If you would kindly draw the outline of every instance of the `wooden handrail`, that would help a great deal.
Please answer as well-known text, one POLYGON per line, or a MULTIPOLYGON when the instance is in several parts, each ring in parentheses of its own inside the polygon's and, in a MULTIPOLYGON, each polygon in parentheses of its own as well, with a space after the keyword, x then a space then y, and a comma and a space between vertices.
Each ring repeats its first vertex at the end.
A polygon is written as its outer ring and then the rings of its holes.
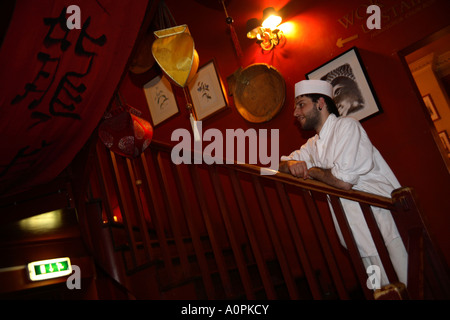
MULTIPOLYGON (((335 188, 319 181, 309 179, 307 180, 297 178, 285 173, 278 172, 273 175, 264 175, 264 178, 271 180, 280 182, 313 191, 317 191, 342 198, 357 201, 363 200, 365 202, 378 207, 388 209, 394 209, 394 205, 391 198, 376 195, 356 190, 347 191, 335 188)), ((223 164, 215 164, 218 166, 223 166, 225 167, 232 166, 234 170, 254 175, 261 175, 261 167, 255 165, 235 162, 232 164, 227 164, 224 159, 223 164)), ((168 153, 171 153, 173 146, 164 142, 153 140, 150 146, 152 149, 168 153)), ((192 160, 194 156, 193 153, 195 152, 191 150, 192 160)))
MULTIPOLYGON (((398 281, 380 232, 371 210, 371 206, 390 210, 396 222, 401 224, 400 230, 404 243, 417 243, 417 247, 407 247, 410 254, 409 264, 410 264, 409 280, 413 293, 412 298, 423 298, 424 290, 423 260, 424 256, 423 239, 418 237, 418 231, 421 236, 425 235, 428 242, 432 244, 431 237, 428 232, 420 211, 415 201, 412 188, 404 187, 393 191, 392 198, 385 197, 356 190, 349 191, 338 189, 315 180, 296 178, 289 174, 279 172, 269 175, 261 175, 261 170, 271 170, 254 165, 227 161, 223 160, 221 164, 217 162, 216 166, 232 168, 236 172, 240 172, 252 175, 253 179, 260 201, 265 202, 257 177, 275 182, 277 184, 293 186, 305 191, 304 195, 316 192, 327 195, 338 212, 338 218, 340 226, 346 225, 344 235, 352 253, 351 255, 364 291, 367 298, 371 297, 371 292, 365 285, 366 274, 355 245, 350 229, 340 205, 339 198, 351 200, 360 203, 361 209, 368 224, 386 271, 390 279, 394 282, 398 281), (404 212, 408 212, 408 219, 405 219, 404 212)), ((162 152, 171 153, 172 146, 166 143, 153 141, 151 147, 162 152)), ((432 263, 439 264, 441 273, 446 267, 444 262, 444 268, 434 253, 432 263)), ((200 151, 191 151, 193 164, 195 153, 200 151)), ((262 211, 266 210, 267 204, 263 204, 262 211)), ((289 211, 284 202, 284 209, 289 211)), ((434 252, 436 248, 432 247, 430 250, 434 252)), ((347 295, 341 291, 342 297, 347 295)), ((294 291, 291 296, 295 298, 294 291)), ((444 277, 449 278, 447 273, 444 277)), ((314 293, 314 283, 312 289, 314 293)))
MULTIPOLYGON (((425 286, 434 279, 433 286, 440 286, 439 293, 449 296, 449 280, 447 268, 436 252, 411 188, 401 188, 393 191, 392 199, 355 190, 347 191, 334 188, 318 181, 300 179, 279 171, 269 175, 261 175, 262 168, 258 166, 227 161, 213 165, 188 165, 187 169, 174 164, 170 158, 173 146, 153 140, 146 152, 135 160, 116 161, 115 156, 108 151, 102 155, 109 154, 111 175, 115 175, 115 189, 122 212, 134 266, 140 268, 138 244, 133 233, 131 222, 138 223, 140 230, 147 229, 144 212, 150 216, 169 279, 179 279, 180 274, 173 262, 173 250, 167 245, 168 237, 173 239, 183 277, 191 277, 191 260, 188 256, 195 254, 207 298, 212 299, 223 294, 225 298, 236 298, 235 282, 229 274, 230 258, 224 255, 225 251, 231 251, 240 282, 240 289, 247 299, 258 298, 254 290, 255 275, 249 272, 247 263, 254 263, 266 298, 275 299, 279 296, 266 259, 275 259, 279 268, 278 273, 284 282, 289 299, 303 299, 305 292, 300 293, 297 282, 299 273, 304 275, 312 299, 325 299, 331 290, 338 299, 351 299, 338 255, 332 248, 337 239, 335 232, 326 226, 331 222, 330 207, 323 205, 323 194, 329 199, 347 246, 350 259, 362 292, 367 299, 374 299, 373 291, 366 286, 367 275, 341 203, 341 199, 348 199, 359 203, 389 279, 394 282, 398 281, 376 221, 373 216, 372 207, 378 207, 391 211, 409 255, 408 293, 412 299, 424 298, 425 286), (326 290, 318 277, 317 261, 313 262, 310 251, 311 245, 304 237, 305 232, 314 237, 314 245, 320 249, 313 253, 326 263, 324 276, 331 282, 326 290), (214 281, 202 239, 206 233, 215 262, 221 287, 214 281), (136 178, 143 189, 144 195, 139 192, 133 182, 136 178), (190 238, 193 250, 188 252, 184 240, 190 238), (120 163, 128 179, 121 180, 119 170, 120 163), (307 220, 310 225, 301 225, 297 222, 300 217, 307 220), (131 190, 130 199, 126 199, 125 190, 131 190), (429 279, 426 273, 433 273, 435 278, 429 279), (137 167, 141 168, 141 174, 137 177, 137 167), (141 196, 149 198, 141 203, 141 196), (149 204, 145 211, 143 206, 144 202, 149 204), (246 245, 251 252, 243 252, 246 245), (266 240, 260 239, 260 232, 266 240), (300 209, 298 201, 302 202, 300 209)), ((105 201, 111 201, 111 192, 107 190, 105 176, 107 168, 97 161, 100 190, 105 201)), ((147 236, 142 236, 147 260, 152 260, 153 253, 147 236)), ((106 204, 107 218, 111 218, 111 206, 106 204)), ((196 155, 191 151, 192 164, 196 155)))

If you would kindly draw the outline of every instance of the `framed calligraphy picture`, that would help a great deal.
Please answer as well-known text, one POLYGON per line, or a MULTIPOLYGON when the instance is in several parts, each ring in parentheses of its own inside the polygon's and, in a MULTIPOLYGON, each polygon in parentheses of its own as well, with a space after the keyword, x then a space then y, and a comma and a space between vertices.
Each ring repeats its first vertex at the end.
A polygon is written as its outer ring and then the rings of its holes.
POLYGON ((444 131, 439 132, 439 136, 443 144, 445 149, 448 153, 449 158, 450 156, 450 140, 447 131, 444 130, 444 131))
POLYGON ((217 69, 214 58, 200 68, 195 76, 189 84, 189 90, 192 101, 194 111, 197 121, 203 120, 222 110, 228 106, 228 103, 223 84, 217 69))
POLYGON ((341 116, 351 116, 361 121, 374 116, 382 112, 368 76, 356 47, 354 47, 305 75, 307 79, 318 79, 327 81, 331 83, 333 87, 334 100, 341 116))
POLYGON ((432 120, 435 121, 440 119, 440 116, 435 106, 432 98, 430 94, 426 94, 428 95, 423 96, 423 100, 428 111, 430 115, 432 120))
POLYGON ((149 108, 153 124, 153 126, 156 126, 179 112, 177 102, 170 83, 168 79, 162 75, 157 76, 147 83, 143 87, 149 108))

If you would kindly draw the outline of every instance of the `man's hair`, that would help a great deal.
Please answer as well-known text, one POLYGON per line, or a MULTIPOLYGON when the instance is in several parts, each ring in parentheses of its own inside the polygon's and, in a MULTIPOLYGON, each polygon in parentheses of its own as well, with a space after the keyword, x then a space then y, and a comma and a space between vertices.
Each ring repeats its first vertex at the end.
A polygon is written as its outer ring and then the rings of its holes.
POLYGON ((336 117, 339 117, 340 115, 337 107, 334 101, 331 97, 325 95, 319 94, 306 94, 303 96, 306 96, 310 98, 314 103, 317 103, 320 97, 324 98, 325 102, 327 106, 327 109, 330 114, 332 113, 336 115, 336 117))

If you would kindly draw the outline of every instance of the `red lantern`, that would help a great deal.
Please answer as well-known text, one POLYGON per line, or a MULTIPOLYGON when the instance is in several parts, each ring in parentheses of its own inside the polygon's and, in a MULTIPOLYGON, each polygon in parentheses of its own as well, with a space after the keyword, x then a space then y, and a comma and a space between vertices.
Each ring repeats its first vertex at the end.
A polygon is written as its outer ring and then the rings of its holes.
POLYGON ((126 105, 105 114, 104 119, 99 128, 99 136, 103 143, 113 152, 126 157, 133 158, 139 157, 142 152, 149 146, 153 135, 153 128, 147 120, 140 118, 141 112, 128 105, 126 105))

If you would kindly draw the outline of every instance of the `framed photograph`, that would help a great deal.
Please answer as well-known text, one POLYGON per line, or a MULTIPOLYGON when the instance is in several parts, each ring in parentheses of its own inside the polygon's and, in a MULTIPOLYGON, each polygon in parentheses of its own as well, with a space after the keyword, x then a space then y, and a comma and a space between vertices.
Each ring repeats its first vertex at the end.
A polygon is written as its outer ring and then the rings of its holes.
POLYGON ((439 136, 446 150, 446 151, 450 153, 450 140, 447 131, 444 130, 444 131, 439 132, 439 136))
POLYGON ((169 80, 163 75, 157 76, 147 83, 143 87, 149 108, 153 124, 153 126, 156 126, 179 112, 178 106, 176 100, 174 93, 173 95, 172 87, 169 80))
POLYGON ((305 75, 307 79, 325 80, 331 83, 333 87, 334 99, 339 111, 340 115, 345 116, 351 116, 361 121, 365 120, 382 112, 382 108, 380 106, 357 49, 358 48, 354 47, 305 75))
POLYGON ((205 119, 220 111, 228 106, 228 103, 223 84, 217 69, 214 58, 200 68, 195 76, 188 85, 195 115, 197 121, 205 119))
POLYGON ((432 120, 435 121, 439 119, 440 119, 440 117, 435 106, 431 96, 432 95, 428 94, 424 96, 423 95, 423 100, 428 111, 432 120))

